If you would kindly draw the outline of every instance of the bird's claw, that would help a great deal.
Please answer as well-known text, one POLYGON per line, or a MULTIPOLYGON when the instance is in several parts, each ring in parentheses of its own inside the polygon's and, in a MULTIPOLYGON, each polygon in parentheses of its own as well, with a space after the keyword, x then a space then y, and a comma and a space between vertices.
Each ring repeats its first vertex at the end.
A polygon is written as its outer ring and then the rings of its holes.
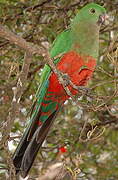
POLYGON ((60 82, 63 82, 65 87, 69 85, 70 85, 75 89, 82 93, 84 95, 91 95, 91 89, 87 87, 83 86, 79 86, 79 87, 74 84, 73 84, 68 75, 69 74, 64 73, 59 71, 60 75, 60 82))
POLYGON ((61 78, 63 79, 64 85, 65 87, 69 85, 70 83, 69 77, 68 74, 60 72, 61 78))

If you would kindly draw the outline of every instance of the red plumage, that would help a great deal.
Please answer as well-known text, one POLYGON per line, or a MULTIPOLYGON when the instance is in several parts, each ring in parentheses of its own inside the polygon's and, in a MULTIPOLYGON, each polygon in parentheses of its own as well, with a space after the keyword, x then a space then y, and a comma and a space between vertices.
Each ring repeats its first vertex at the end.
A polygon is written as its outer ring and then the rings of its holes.
MULTIPOLYGON (((61 59, 59 63, 57 65, 57 69, 61 71, 62 73, 66 73, 69 77, 72 82, 77 86, 82 86, 86 85, 87 82, 91 77, 95 68, 96 64, 96 60, 89 56, 87 56, 83 57, 77 54, 76 52, 72 51, 67 53, 61 58, 61 59)), ((59 99, 58 99, 60 102, 65 100, 68 99, 68 96, 65 91, 63 87, 59 82, 57 76, 54 74, 56 73, 52 73, 49 79, 49 85, 47 93, 48 92, 52 92, 54 99, 54 95, 59 97, 59 99)), ((77 90, 73 89, 71 85, 68 85, 69 90, 70 90, 73 95, 77 94, 78 92, 77 90)), ((57 101, 57 98, 56 99, 57 101)))

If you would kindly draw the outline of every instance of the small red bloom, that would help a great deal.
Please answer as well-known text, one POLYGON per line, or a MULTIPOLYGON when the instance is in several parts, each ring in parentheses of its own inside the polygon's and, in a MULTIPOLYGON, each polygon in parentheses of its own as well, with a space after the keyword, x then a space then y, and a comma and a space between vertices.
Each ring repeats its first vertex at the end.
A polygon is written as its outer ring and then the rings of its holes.
POLYGON ((67 151, 67 148, 64 146, 59 148, 59 152, 64 153, 68 152, 67 151))

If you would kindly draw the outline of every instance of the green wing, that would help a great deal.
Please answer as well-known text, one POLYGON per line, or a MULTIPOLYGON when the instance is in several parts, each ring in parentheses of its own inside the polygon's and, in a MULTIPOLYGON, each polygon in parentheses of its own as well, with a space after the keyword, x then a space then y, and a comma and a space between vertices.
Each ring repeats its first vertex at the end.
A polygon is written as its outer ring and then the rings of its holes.
MULTIPOLYGON (((53 58, 58 55, 62 53, 66 53, 70 48, 72 43, 70 32, 70 29, 68 29, 62 32, 62 33, 58 35, 56 39, 54 41, 51 48, 50 53, 51 58, 53 58)), ((50 74, 51 70, 51 68, 47 65, 44 66, 44 67, 40 81, 40 88, 46 79, 47 80, 50 74)), ((59 61, 54 60, 57 62, 59 61)))
MULTIPOLYGON (((58 55, 62 53, 66 53, 71 47, 72 42, 71 38, 72 40, 71 36, 70 29, 64 31, 60 34, 59 34, 53 43, 51 48, 50 53, 51 58, 53 58, 58 55)), ((47 93, 46 92, 48 84, 48 79, 50 75, 51 71, 51 68, 46 64, 44 67, 40 80, 40 84, 36 94, 36 100, 41 99, 42 101, 42 97, 43 98, 45 94, 44 93, 42 95, 42 90, 43 88, 43 92, 47 93)), ((59 59, 56 59, 55 62, 57 63, 59 59)))
MULTIPOLYGON (((31 110, 31 115, 30 122, 28 122, 28 123, 27 131, 28 133, 30 128, 31 130, 34 125, 35 121, 40 109, 41 103, 42 102, 45 95, 47 91, 49 82, 48 80, 51 73, 51 68, 46 64, 44 67, 41 77, 40 82, 40 84, 35 96, 34 102, 31 110)), ((70 35, 70 30, 66 30, 64 31, 60 34, 58 35, 56 39, 52 45, 52 47, 50 51, 51 58, 53 58, 61 53, 63 53, 67 52, 70 48, 72 43, 70 35)), ((59 60, 58 58, 56 61, 56 63, 58 59, 59 60)))

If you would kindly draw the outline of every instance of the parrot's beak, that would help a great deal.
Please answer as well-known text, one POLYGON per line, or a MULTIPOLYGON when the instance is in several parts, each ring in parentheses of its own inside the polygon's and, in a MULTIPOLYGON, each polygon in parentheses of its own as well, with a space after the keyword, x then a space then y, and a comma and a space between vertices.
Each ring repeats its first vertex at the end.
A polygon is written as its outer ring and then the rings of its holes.
POLYGON ((108 18, 106 14, 102 14, 101 16, 100 14, 97 24, 98 22, 98 26, 99 25, 105 24, 106 19, 108 18))

